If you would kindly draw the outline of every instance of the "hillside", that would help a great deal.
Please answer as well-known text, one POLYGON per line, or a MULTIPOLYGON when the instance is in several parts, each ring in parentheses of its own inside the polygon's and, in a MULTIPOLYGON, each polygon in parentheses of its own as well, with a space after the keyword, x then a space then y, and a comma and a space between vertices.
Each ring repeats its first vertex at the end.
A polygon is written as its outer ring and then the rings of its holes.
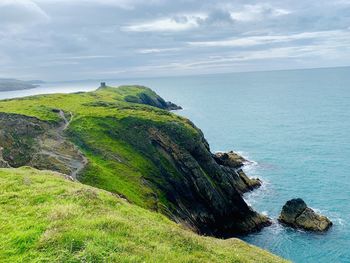
POLYGON ((209 146, 200 130, 188 120, 167 111, 176 106, 165 101, 148 88, 136 86, 124 86, 119 88, 103 87, 94 92, 67 94, 59 94, 35 96, 19 99, 0 101, 0 165, 4 167, 12 167, 31 166, 38 169, 48 169, 60 172, 83 183, 118 194, 137 206, 165 214, 174 221, 181 223, 199 233, 221 237, 228 237, 257 230, 269 224, 269 219, 255 212, 246 204, 241 196, 244 186, 249 187, 235 168, 221 165, 213 158, 209 146))
POLYGON ((236 239, 221 240, 213 238, 199 236, 181 227, 160 214, 152 212, 129 203, 123 199, 108 192, 67 180, 57 173, 36 170, 28 167, 14 169, 0 169, 0 234, 0 256, 1 262, 171 262, 285 262, 267 252, 236 239))

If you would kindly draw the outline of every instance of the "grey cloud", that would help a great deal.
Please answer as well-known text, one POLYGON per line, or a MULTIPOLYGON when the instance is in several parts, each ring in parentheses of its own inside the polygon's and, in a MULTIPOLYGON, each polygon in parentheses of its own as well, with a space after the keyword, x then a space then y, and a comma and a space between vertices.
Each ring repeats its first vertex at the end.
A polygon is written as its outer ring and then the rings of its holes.
POLYGON ((8 27, 13 30, 17 29, 21 29, 38 23, 47 22, 49 19, 48 15, 36 4, 29 0, 2 0, 0 3, 0 28, 4 29, 8 29, 8 27))
POLYGON ((349 48, 350 4, 343 0, 330 1, 322 0, 299 1, 285 0, 248 1, 238 0, 231 1, 197 0, 155 0, 151 1, 133 0, 0 0, 0 77, 34 78, 48 80, 96 78, 128 76, 165 75, 246 70, 273 69, 284 67, 343 65, 349 62, 349 48))

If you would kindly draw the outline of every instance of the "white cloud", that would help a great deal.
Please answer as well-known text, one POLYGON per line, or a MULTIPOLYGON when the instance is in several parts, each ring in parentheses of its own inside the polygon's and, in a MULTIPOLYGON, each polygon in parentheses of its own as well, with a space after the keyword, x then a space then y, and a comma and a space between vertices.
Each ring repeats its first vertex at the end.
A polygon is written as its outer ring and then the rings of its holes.
POLYGON ((337 30, 330 31, 326 31, 308 32, 286 35, 272 35, 258 36, 254 36, 239 38, 233 38, 221 40, 210 41, 192 42, 188 42, 191 46, 210 47, 246 47, 262 45, 280 43, 294 41, 298 40, 317 39, 322 38, 320 39, 325 39, 335 37, 339 37, 345 34, 349 34, 349 31, 337 30))
POLYGON ((277 17, 289 14, 292 12, 288 10, 280 8, 274 8, 267 4, 257 4, 255 5, 245 5, 241 10, 237 11, 231 11, 230 14, 232 19, 237 21, 248 22, 265 19, 266 18, 270 18, 277 17))
POLYGON ((100 59, 108 58, 112 58, 115 56, 107 55, 88 55, 84 56, 78 56, 64 57, 60 59, 67 60, 83 60, 100 59))
POLYGON ((179 48, 153 48, 149 49, 141 49, 137 50, 137 53, 144 54, 158 53, 169 52, 179 51, 181 49, 179 48))
POLYGON ((203 21, 208 16, 204 14, 181 14, 183 15, 178 15, 171 18, 163 18, 147 22, 139 23, 121 27, 123 31, 145 32, 149 32, 153 31, 157 32, 164 31, 183 31, 199 27, 201 21, 203 21))

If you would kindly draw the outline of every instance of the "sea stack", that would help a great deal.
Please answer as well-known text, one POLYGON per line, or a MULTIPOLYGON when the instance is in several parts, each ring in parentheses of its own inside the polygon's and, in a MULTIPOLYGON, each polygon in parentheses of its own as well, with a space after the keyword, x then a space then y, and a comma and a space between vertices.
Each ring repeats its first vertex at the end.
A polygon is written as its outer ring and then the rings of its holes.
POLYGON ((286 202, 282 209, 280 216, 278 220, 283 224, 296 228, 298 228, 310 231, 319 232, 323 232, 327 230, 331 225, 332 227, 332 223, 327 217, 318 214, 313 210, 307 206, 305 202, 300 198, 292 199, 286 202))

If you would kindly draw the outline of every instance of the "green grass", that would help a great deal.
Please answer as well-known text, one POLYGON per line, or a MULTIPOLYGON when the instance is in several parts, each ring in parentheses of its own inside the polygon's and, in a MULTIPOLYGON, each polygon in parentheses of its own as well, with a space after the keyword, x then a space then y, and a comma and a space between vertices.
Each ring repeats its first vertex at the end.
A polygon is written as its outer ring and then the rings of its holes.
POLYGON ((66 180, 56 173, 37 170, 25 167, 16 169, 0 169, 0 262, 115 262, 285 262, 263 250, 245 243, 237 239, 222 240, 208 237, 199 236, 179 226, 162 215, 129 203, 117 197, 106 191, 97 189, 80 183, 66 180))
POLYGON ((0 112, 13 113, 34 117, 44 121, 53 122, 61 121, 59 115, 52 110, 59 109, 74 116, 67 132, 70 140, 74 142, 88 158, 89 164, 80 177, 80 182, 126 196, 132 202, 146 208, 162 207, 166 210, 170 205, 167 201, 163 192, 156 188, 144 183, 143 178, 161 183, 160 172, 159 168, 152 159, 159 154, 154 150, 147 140, 147 135, 145 131, 151 127, 156 127, 168 131, 173 131, 173 139, 180 133, 189 139, 197 136, 198 132, 187 119, 157 108, 141 104, 131 103, 124 100, 129 97, 140 97, 146 94, 151 101, 162 100, 158 95, 148 88, 137 86, 123 86, 116 88, 108 87, 92 92, 69 94, 57 94, 43 95, 0 101, 0 112), (158 197, 156 202, 154 196, 158 197))

